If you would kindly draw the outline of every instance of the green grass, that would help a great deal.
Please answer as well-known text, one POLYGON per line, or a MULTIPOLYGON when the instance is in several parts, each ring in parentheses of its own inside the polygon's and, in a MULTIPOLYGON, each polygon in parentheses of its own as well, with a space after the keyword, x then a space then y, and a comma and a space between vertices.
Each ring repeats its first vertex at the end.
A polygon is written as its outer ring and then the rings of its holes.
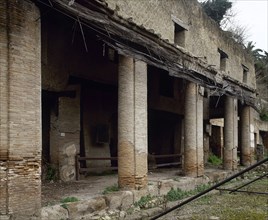
POLYGON ((137 207, 140 207, 141 209, 146 207, 146 203, 147 204, 154 198, 149 194, 145 196, 143 196, 139 199, 141 200, 139 200, 133 204, 137 207))
POLYGON ((189 196, 189 192, 185 191, 183 191, 179 188, 175 189, 173 188, 167 193, 166 197, 167 201, 174 201, 182 199, 188 196, 189 196))
POLYGON ((103 194, 105 195, 106 194, 114 192, 119 191, 119 187, 117 185, 113 185, 113 186, 106 187, 102 193, 103 194))
POLYGON ((80 201, 75 197, 67 197, 63 199, 59 202, 64 203, 73 202, 80 201))
POLYGON ((61 208, 62 206, 63 208, 68 210, 67 204, 66 203, 79 201, 78 198, 74 197, 67 197, 63 199, 59 202, 63 203, 61 204, 61 208))
POLYGON ((211 154, 208 159, 208 162, 213 165, 217 165, 217 166, 222 164, 222 160, 220 158, 213 154, 211 154))
POLYGON ((202 185, 198 185, 194 190, 184 191, 179 188, 176 189, 172 188, 171 189, 167 194, 166 197, 167 201, 175 201, 180 200, 193 195, 198 194, 198 193, 203 191, 209 188, 209 185, 203 184, 202 185))
POLYGON ((54 180, 54 182, 57 178, 57 173, 55 168, 50 165, 48 165, 46 174, 46 178, 45 179, 49 181, 54 180))

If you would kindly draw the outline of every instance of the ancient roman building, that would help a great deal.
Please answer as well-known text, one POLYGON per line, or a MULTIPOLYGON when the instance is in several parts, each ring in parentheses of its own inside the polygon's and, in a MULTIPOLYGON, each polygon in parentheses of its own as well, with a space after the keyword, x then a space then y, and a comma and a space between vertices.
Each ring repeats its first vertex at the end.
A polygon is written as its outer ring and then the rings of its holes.
POLYGON ((44 176, 49 169, 55 171, 56 178, 66 181, 74 181, 78 175, 77 163, 80 167, 79 176, 91 171, 100 173, 112 169, 118 170, 118 185, 122 188, 139 190, 147 187, 147 179, 148 167, 175 166, 185 175, 196 177, 203 175, 209 155, 213 153, 223 159, 223 169, 236 170, 239 164, 247 166, 253 163, 255 145, 268 142, 265 134, 258 135, 259 131, 265 131, 266 125, 255 123, 255 80, 253 59, 206 15, 196 0, 179 1, 175 0, 134 1, 130 0, 20 0, 1 0, 0 5, 0 132, 0 219, 38 219, 41 205, 41 169, 44 176), (77 160, 77 156, 92 159, 77 160))

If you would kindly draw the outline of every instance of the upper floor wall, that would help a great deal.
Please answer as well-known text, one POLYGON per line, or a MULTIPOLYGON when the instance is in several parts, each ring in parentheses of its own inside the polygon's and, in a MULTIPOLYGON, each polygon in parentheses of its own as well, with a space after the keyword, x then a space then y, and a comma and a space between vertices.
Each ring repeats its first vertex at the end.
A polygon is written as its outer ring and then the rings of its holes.
POLYGON ((190 53, 194 56, 200 58, 208 64, 219 70, 224 74, 250 87, 255 89, 256 85, 255 78, 255 73, 253 60, 245 51, 240 44, 239 45, 224 32, 219 27, 216 23, 205 14, 200 5, 196 0, 154 0, 146 1, 106 0, 107 5, 124 19, 131 20, 136 24, 145 28, 149 31, 159 35, 162 39, 167 40, 171 43, 190 53))

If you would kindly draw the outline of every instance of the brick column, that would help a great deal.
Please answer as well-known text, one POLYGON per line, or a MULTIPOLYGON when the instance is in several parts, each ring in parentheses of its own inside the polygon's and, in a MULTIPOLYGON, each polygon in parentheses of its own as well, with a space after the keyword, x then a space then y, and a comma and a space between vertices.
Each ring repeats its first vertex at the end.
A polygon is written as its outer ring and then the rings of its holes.
POLYGON ((189 176, 193 176, 195 177, 203 175, 204 170, 203 151, 203 98, 199 89, 202 87, 198 87, 195 83, 188 82, 185 93, 185 123, 184 128, 185 128, 184 132, 185 136, 184 145, 184 171, 185 175, 189 176))
POLYGON ((41 98, 41 66, 40 43, 40 29, 39 10, 31 1, 2 0, 0 3, 0 121, 0 195, 0 219, 30 219, 31 216, 39 216, 41 205, 41 98))
POLYGON ((254 149, 254 131, 253 118, 251 115, 251 108, 248 106, 243 106, 241 114, 241 159, 241 164, 245 166, 248 166, 252 164, 252 154, 251 149, 254 149))
POLYGON ((224 120, 224 144, 223 161, 224 169, 229 170, 233 170, 237 169, 237 147, 238 143, 237 118, 237 100, 231 97, 226 96, 225 99, 224 120))
POLYGON ((144 62, 138 61, 134 61, 132 58, 120 56, 119 60, 118 103, 118 178, 119 186, 122 188, 138 189, 143 188, 147 185, 147 112, 147 66, 144 62))

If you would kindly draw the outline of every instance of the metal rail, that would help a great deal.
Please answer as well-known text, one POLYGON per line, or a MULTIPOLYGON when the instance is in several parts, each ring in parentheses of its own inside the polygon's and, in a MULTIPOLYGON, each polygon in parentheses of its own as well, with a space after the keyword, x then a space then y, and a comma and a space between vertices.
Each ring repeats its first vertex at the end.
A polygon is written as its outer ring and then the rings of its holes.
POLYGON ((197 194, 171 208, 151 218, 150 220, 154 220, 159 218, 174 210, 179 208, 202 196, 224 184, 237 177, 251 170, 268 161, 268 157, 256 163, 249 167, 248 167, 241 171, 233 175, 218 183, 204 191, 197 194))

